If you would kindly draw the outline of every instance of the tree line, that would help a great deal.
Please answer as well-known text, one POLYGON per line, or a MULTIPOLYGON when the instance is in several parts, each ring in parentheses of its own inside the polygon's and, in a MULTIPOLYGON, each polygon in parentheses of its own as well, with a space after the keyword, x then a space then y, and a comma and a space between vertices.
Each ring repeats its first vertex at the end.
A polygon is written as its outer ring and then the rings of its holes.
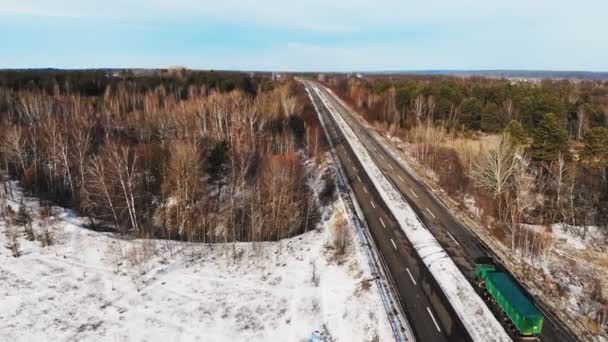
MULTIPOLYGON (((275 84, 267 79, 241 74, 198 73, 182 70, 142 76, 127 73, 113 76, 101 71, 81 72, 0 72, 0 151, 1 173, 19 180, 24 189, 44 199, 45 203, 58 203, 75 209, 88 217, 93 228, 114 230, 137 236, 210 242, 275 240, 295 235, 314 227, 317 217, 317 206, 309 186, 305 160, 320 154, 318 124, 304 105, 305 96, 295 83, 275 84)), ((4 189, 10 192, 7 182, 9 177, 4 177, 4 189)))

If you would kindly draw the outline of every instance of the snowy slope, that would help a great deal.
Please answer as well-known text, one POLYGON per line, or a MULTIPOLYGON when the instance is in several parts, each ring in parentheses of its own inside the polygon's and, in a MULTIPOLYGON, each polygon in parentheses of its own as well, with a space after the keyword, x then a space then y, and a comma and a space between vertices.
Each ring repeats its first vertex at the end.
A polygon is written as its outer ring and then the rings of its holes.
POLYGON ((510 341, 509 337, 489 309, 435 238, 424 226, 419 220, 412 209, 388 180, 377 166, 365 148, 352 130, 324 95, 317 87, 313 86, 329 110, 332 116, 338 125, 383 199, 399 223, 402 229, 431 273, 435 278, 474 341, 510 341))
MULTIPOLYGON (((54 207, 53 229, 57 243, 45 248, 20 236, 22 256, 14 259, 7 248, 0 247, 0 341, 300 341, 307 341, 313 331, 320 330, 328 341, 391 341, 393 337, 386 315, 368 267, 359 246, 352 244, 345 263, 340 265, 332 260, 332 253, 327 247, 331 238, 328 229, 341 202, 337 202, 323 210, 323 220, 318 229, 281 242, 204 245, 154 240, 123 240, 111 234, 94 232, 82 227, 83 220, 69 211, 54 207)), ((7 243, 6 231, 11 230, 4 219, 0 219, 0 246, 7 243)), ((35 219, 34 230, 40 230, 41 225, 50 225, 49 220, 35 219)), ((36 202, 30 199, 25 202, 35 214, 37 210, 36 202)), ((18 202, 8 202, 17 211, 18 202)))

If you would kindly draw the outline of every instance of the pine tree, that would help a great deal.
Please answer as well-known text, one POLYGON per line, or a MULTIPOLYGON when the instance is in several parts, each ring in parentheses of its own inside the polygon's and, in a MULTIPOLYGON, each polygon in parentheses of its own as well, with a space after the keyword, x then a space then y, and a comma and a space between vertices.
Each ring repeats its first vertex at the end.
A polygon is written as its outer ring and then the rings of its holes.
POLYGON ((468 98, 461 103, 460 110, 461 114, 460 119, 461 123, 467 127, 471 129, 477 130, 481 128, 480 122, 481 122, 482 103, 476 98, 468 98))
POLYGON ((567 131, 560 124, 555 114, 551 113, 546 113, 534 131, 533 137, 534 139, 530 150, 532 158, 537 161, 542 161, 549 162, 558 159, 561 154, 564 158, 569 159, 570 155, 568 147, 568 138, 567 131))
POLYGON ((584 163, 590 167, 603 168, 608 168, 608 128, 600 127, 595 127, 585 134, 584 139, 585 146, 581 154, 581 158, 584 163))
POLYGON ((501 128, 501 126, 498 117, 498 107, 493 103, 489 103, 491 104, 486 105, 481 115, 481 130, 485 132, 498 132, 501 128))
POLYGON ((524 128, 520 122, 516 120, 511 120, 507 126, 504 131, 509 136, 512 143, 518 146, 524 145, 527 140, 527 134, 524 128))

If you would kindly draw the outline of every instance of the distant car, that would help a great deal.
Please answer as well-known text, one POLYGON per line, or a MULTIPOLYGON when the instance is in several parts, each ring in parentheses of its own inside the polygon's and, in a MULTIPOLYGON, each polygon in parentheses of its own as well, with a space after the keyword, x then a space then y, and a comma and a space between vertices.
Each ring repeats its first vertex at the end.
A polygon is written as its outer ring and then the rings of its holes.
POLYGON ((314 331, 312 334, 310 341, 313 342, 322 342, 323 340, 321 333, 318 331, 314 331))

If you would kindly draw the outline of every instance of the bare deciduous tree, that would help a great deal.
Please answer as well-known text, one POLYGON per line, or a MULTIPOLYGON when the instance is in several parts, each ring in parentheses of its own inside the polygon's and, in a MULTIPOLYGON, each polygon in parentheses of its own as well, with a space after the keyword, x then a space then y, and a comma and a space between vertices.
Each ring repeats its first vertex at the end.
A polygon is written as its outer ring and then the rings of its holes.
POLYGON ((514 174, 521 163, 516 156, 516 150, 508 135, 502 135, 499 143, 496 149, 489 151, 481 160, 472 171, 472 177, 477 186, 486 190, 496 197, 504 193, 513 182, 514 174))

